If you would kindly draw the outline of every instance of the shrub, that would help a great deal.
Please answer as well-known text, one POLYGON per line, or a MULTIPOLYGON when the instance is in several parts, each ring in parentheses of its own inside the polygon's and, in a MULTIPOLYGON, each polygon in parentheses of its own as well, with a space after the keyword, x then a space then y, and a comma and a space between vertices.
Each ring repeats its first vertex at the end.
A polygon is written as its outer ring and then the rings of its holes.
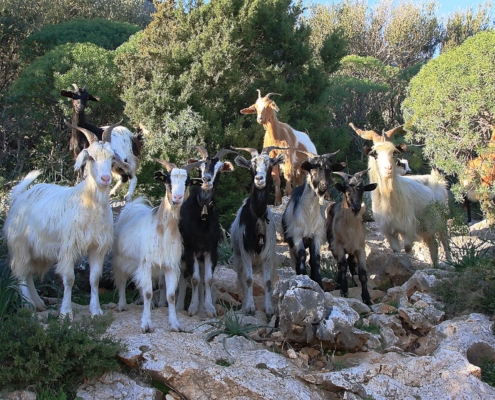
POLYGON ((58 396, 62 394, 74 394, 78 386, 85 380, 99 376, 118 367, 116 354, 124 349, 124 345, 112 338, 102 336, 111 322, 112 314, 91 318, 87 317, 78 322, 70 323, 67 319, 60 321, 54 317, 49 317, 44 323, 40 323, 35 314, 23 308, 17 315, 7 317, 0 325, 0 366, 0 387, 9 390, 24 388, 29 385, 34 386, 37 392, 44 393, 50 391, 58 396))

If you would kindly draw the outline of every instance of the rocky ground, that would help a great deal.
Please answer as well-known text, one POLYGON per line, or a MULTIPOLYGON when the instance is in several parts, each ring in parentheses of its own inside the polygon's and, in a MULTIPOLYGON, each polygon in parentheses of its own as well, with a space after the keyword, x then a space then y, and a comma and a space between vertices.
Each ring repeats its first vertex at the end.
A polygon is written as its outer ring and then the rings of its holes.
MULTIPOLYGON (((414 257, 393 253, 378 231, 376 224, 369 222, 367 228, 367 262, 370 292, 374 304, 370 307, 360 302, 360 287, 350 287, 349 298, 342 298, 333 281, 327 277, 324 291, 306 276, 295 276, 290 266, 287 246, 282 242, 276 247, 279 257, 278 282, 274 296, 278 316, 268 322, 263 311, 263 292, 261 282, 257 279, 254 290, 257 311, 254 317, 230 312, 219 304, 239 305, 242 293, 236 284, 236 275, 229 265, 217 266, 214 277, 218 317, 208 319, 204 313, 190 318, 185 310, 178 313, 178 318, 185 332, 169 332, 166 308, 156 308, 151 313, 156 328, 153 333, 142 334, 140 328, 141 306, 133 304, 128 312, 118 313, 114 304, 106 305, 107 311, 113 313, 114 320, 107 334, 122 339, 129 351, 118 356, 130 367, 126 374, 115 372, 83 385, 78 392, 78 398, 87 399, 159 399, 163 394, 150 386, 150 381, 161 382, 173 389, 167 398, 192 399, 401 399, 409 400, 425 399, 495 399, 495 389, 481 381, 481 360, 485 357, 495 360, 495 337, 489 316, 474 313, 446 321, 444 306, 433 294, 431 289, 435 282, 450 273, 448 267, 432 269, 427 251, 418 243, 414 248, 414 257), (227 319, 238 323, 236 335, 224 328, 227 319)), ((481 223, 471 227, 472 236, 454 238, 458 242, 477 240, 479 236, 492 235, 488 228, 481 223)), ((331 254, 322 247, 323 265, 331 264, 331 254)), ((87 313, 86 307, 80 307, 79 315, 87 313)))

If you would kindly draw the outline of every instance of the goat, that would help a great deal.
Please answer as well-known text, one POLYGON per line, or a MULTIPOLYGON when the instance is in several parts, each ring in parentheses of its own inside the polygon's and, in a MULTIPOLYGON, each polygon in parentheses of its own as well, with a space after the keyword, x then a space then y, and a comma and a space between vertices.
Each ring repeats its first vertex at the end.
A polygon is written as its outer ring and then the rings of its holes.
POLYGON ((381 232, 386 238, 394 252, 400 252, 399 234, 403 237, 406 254, 411 254, 413 242, 419 237, 428 246, 432 261, 436 266, 438 262, 438 245, 435 239, 435 234, 438 234, 444 248, 447 259, 450 260, 450 252, 447 235, 446 221, 440 216, 435 213, 426 216, 427 208, 436 202, 448 208, 448 196, 446 186, 438 183, 438 190, 434 190, 429 186, 419 181, 397 174, 396 157, 398 150, 390 141, 376 143, 369 154, 369 171, 370 180, 378 183, 378 190, 372 191, 372 208, 375 219, 379 226, 381 232))
MULTIPOLYGON (((202 184, 197 191, 192 192, 181 208, 179 228, 183 242, 182 267, 182 273, 179 283, 179 291, 177 303, 177 308, 184 309, 184 303, 187 285, 187 279, 191 276, 192 296, 188 312, 190 316, 196 315, 199 311, 204 309, 208 317, 217 316, 212 298, 211 289, 213 281, 213 273, 218 260, 218 244, 222 236, 222 232, 215 204, 215 193, 221 174, 227 172, 231 172, 235 169, 230 161, 220 161, 227 154, 232 153, 239 154, 234 151, 226 149, 220 149, 214 157, 209 157, 206 149, 201 146, 194 146, 203 156, 203 160, 190 159, 189 162, 199 163, 200 167, 202 184)), ((162 293, 164 288, 161 286, 160 305, 164 304, 162 293)))
POLYGON ((376 183, 364 185, 363 177, 369 170, 365 170, 351 175, 341 172, 333 172, 344 178, 344 183, 335 182, 335 188, 344 194, 341 202, 330 204, 326 210, 326 235, 330 249, 337 263, 338 269, 338 281, 342 294, 346 297, 348 292, 347 276, 347 267, 348 265, 353 279, 356 272, 356 263, 358 267, 358 274, 362 289, 362 301, 371 306, 371 301, 367 286, 367 279, 365 245, 366 232, 362 221, 362 217, 366 209, 362 199, 365 191, 373 191, 378 187, 376 183))
POLYGON ((130 170, 130 165, 122 161, 111 147, 112 131, 118 124, 109 126, 103 133, 101 143, 93 133, 86 129, 74 126, 65 120, 67 125, 84 133, 90 145, 77 156, 74 169, 78 171, 86 164, 87 175, 86 179, 73 187, 64 187, 52 184, 40 183, 28 188, 41 172, 37 171, 30 172, 13 190, 10 201, 10 211, 6 219, 4 229, 10 255, 10 264, 14 275, 20 279, 20 285, 24 298, 39 310, 45 309, 44 303, 36 292, 33 277, 43 275, 55 264, 57 273, 63 277, 64 291, 60 314, 72 318, 71 293, 74 282, 74 263, 87 253, 90 267, 91 300, 89 308, 92 315, 102 315, 98 297, 98 285, 104 258, 112 243, 114 230, 112 213, 109 203, 109 189, 111 182, 111 170, 112 162, 116 163, 124 170, 130 170))
POLYGON ((139 198, 126 204, 116 221, 113 251, 113 268, 115 283, 119 293, 118 309, 122 311, 127 309, 125 291, 127 279, 131 276, 140 290, 144 304, 141 325, 142 333, 153 332, 154 328, 151 319, 152 279, 163 271, 167 288, 166 292, 169 308, 169 323, 171 331, 180 331, 181 327, 177 319, 175 307, 175 294, 180 273, 180 262, 183 249, 181 236, 178 228, 180 212, 188 185, 196 183, 188 175, 188 171, 200 164, 191 164, 178 169, 174 164, 163 160, 155 159, 167 169, 168 176, 159 171, 155 173, 155 179, 162 181, 166 188, 164 197, 159 206, 152 208, 145 204, 145 198, 139 198))
MULTIPOLYGON (((262 97, 258 88, 258 99, 254 104, 247 108, 240 110, 241 114, 257 114, 257 122, 263 125, 265 131, 263 148, 274 146, 282 148, 288 148, 288 150, 274 150, 271 155, 274 157, 281 152, 286 154, 283 170, 283 175, 286 180, 285 195, 289 196, 292 192, 291 184, 293 183, 295 187, 301 184, 304 180, 304 174, 299 170, 302 163, 308 160, 308 156, 303 151, 317 154, 316 148, 307 134, 296 130, 287 124, 282 122, 278 121, 276 114, 279 110, 275 102, 269 98, 272 95, 279 95, 275 93, 269 93, 262 97)), ((280 205, 282 201, 282 197, 280 189, 280 173, 278 165, 273 168, 272 173, 275 189, 275 205, 280 205)))
MULTIPOLYGON (((112 148, 117 155, 131 166, 130 172, 123 170, 114 165, 112 169, 113 174, 118 176, 118 182, 110 192, 110 196, 114 196, 121 188, 123 184, 129 180, 129 186, 128 191, 124 197, 126 201, 131 201, 137 182, 136 174, 143 145, 143 138, 142 134, 134 135, 124 126, 119 126, 112 130, 112 148)), ((100 139, 103 132, 107 127, 98 127, 87 122, 84 113, 87 101, 99 101, 99 97, 92 96, 87 90, 86 85, 81 89, 74 83, 74 91, 61 90, 61 95, 71 100, 73 110, 72 121, 72 125, 84 128, 92 132, 100 139)), ((69 152, 75 159, 82 149, 87 148, 89 144, 85 136, 76 129, 72 127, 72 134, 69 143, 69 152)))
POLYGON ((290 245, 291 263, 295 268, 297 274, 306 274, 306 249, 309 248, 310 256, 311 279, 315 281, 323 288, 320 272, 320 246, 325 240, 325 224, 324 217, 319 206, 324 204, 324 198, 332 182, 331 171, 342 171, 345 167, 345 163, 332 164, 331 159, 337 152, 319 156, 308 152, 309 160, 302 163, 301 168, 308 171, 306 181, 295 189, 287 205, 282 218, 282 224, 285 241, 290 245))
POLYGON ((282 162, 286 156, 282 153, 278 153, 275 158, 270 158, 269 154, 273 150, 283 150, 275 147, 271 146, 262 150, 260 155, 256 149, 250 148, 241 148, 231 147, 235 150, 244 150, 250 152, 252 157, 250 161, 241 156, 236 157, 235 162, 238 166, 249 169, 252 176, 251 194, 244 202, 238 211, 235 219, 230 228, 231 242, 233 253, 234 267, 237 273, 238 282, 243 290, 242 310, 254 315, 255 309, 253 297, 253 268, 262 268, 265 293, 265 311, 268 317, 272 316, 274 312, 272 300, 276 263, 276 230, 271 211, 268 207, 268 197, 272 181, 271 174, 272 168, 282 162))

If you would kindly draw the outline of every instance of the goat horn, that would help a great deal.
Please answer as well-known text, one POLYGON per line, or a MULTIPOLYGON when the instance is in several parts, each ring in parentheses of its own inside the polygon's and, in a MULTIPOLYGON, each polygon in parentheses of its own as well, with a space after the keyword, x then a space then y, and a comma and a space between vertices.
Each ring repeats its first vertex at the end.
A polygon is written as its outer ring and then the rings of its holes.
POLYGON ((263 97, 261 96, 261 92, 260 89, 257 89, 258 94, 258 98, 259 98, 263 97))
POLYGON ((281 96, 281 94, 271 92, 265 95, 265 99, 270 99, 268 98, 272 95, 276 95, 281 96))
POLYGON ((77 92, 79 89, 77 84, 73 83, 72 86, 73 86, 75 91, 77 92))
POLYGON ((349 123, 349 125, 359 136, 366 140, 372 140, 374 144, 384 141, 384 137, 380 135, 374 131, 370 130, 371 131, 364 131, 355 127, 353 123, 349 123))
POLYGON ((329 158, 335 156, 340 150, 335 151, 337 152, 329 153, 325 154, 320 157, 323 157, 329 158))
POLYGON ((318 155, 308 151, 296 149, 296 151, 303 153, 307 155, 312 158, 314 158, 318 156, 318 155))
POLYGON ((272 150, 289 150, 289 147, 283 148, 276 146, 268 146, 262 149, 262 154, 270 154, 272 150))
POLYGON ((64 119, 65 124, 69 127, 80 131, 85 135, 90 145, 94 142, 98 141, 98 137, 92 132, 88 130, 87 129, 72 125, 67 119, 64 119))
POLYGON ((360 177, 364 176, 370 169, 368 167, 368 169, 358 172, 354 174, 355 176, 360 177))
POLYGON ((176 168, 176 165, 167 161, 153 157, 151 157, 154 161, 158 162, 164 166, 166 168, 167 172, 169 172, 174 168, 176 168))
POLYGON ((253 158, 259 154, 257 150, 258 149, 252 148, 247 148, 249 147, 244 148, 236 147, 231 146, 232 149, 237 150, 243 150, 249 152, 253 158))
POLYGON ((336 174, 342 177, 343 177, 346 182, 350 179, 349 178, 350 174, 349 176, 347 173, 340 171, 334 171, 331 173, 336 174))
POLYGON ((405 133, 404 126, 405 125, 400 125, 388 131, 384 132, 383 131, 383 136, 386 140, 390 141, 392 136, 395 134, 400 134, 405 133))
POLYGON ((232 150, 226 149, 220 149, 215 156, 215 158, 221 159, 223 157, 227 154, 240 154, 237 152, 232 150))
POLYGON ((86 91, 87 91, 87 85, 84 85, 83 89, 81 90, 86 91))
POLYGON ((195 168, 199 167, 201 166, 203 162, 201 161, 197 161, 199 162, 188 164, 187 164, 181 167, 183 169, 187 171, 188 173, 195 168))
POLYGON ((202 146, 186 146, 186 148, 194 148, 200 152, 204 159, 206 159, 208 156, 208 152, 206 148, 202 146))
POLYGON ((122 120, 121 120, 115 124, 108 126, 105 130, 102 135, 102 141, 106 142, 111 143, 111 133, 114 128, 118 126, 122 123, 122 120))

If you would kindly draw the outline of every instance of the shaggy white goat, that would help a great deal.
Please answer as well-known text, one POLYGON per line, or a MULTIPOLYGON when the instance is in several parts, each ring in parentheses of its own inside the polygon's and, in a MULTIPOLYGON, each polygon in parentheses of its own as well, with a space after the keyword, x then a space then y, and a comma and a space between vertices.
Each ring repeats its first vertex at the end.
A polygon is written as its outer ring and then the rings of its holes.
POLYGON ((435 203, 448 207, 447 191, 444 185, 438 184, 439 190, 434 190, 422 182, 398 174, 396 159, 398 151, 394 144, 388 141, 376 143, 369 154, 370 181, 378 183, 378 188, 372 192, 372 208, 375 219, 394 252, 400 252, 399 234, 403 237, 405 252, 411 254, 413 242, 419 237, 428 246, 433 264, 438 264, 438 245, 435 238, 435 233, 439 236, 445 251, 447 259, 450 259, 450 251, 448 242, 446 220, 433 209, 435 203))
POLYGON ((200 165, 199 163, 193 164, 178 168, 173 164, 162 160, 156 160, 166 167, 169 174, 155 173, 155 179, 161 180, 166 185, 166 193, 160 205, 154 208, 148 207, 142 197, 126 204, 116 222, 113 252, 113 269, 116 286, 119 292, 118 310, 122 311, 127 309, 125 294, 126 282, 131 276, 140 290, 144 304, 141 325, 143 333, 155 331, 151 320, 152 278, 164 273, 169 313, 169 323, 171 331, 180 331, 181 327, 176 317, 175 297, 180 271, 180 262, 183 249, 182 240, 178 226, 181 206, 184 201, 187 186, 194 181, 188 175, 188 171, 200 165))
MULTIPOLYGON (((26 300, 40 310, 46 309, 44 303, 36 292, 32 277, 43 275, 56 263, 56 272, 63 277, 64 293, 60 313, 72 319, 71 293, 74 282, 74 263, 87 254, 90 267, 91 298, 89 308, 92 315, 102 314, 98 297, 98 286, 104 258, 113 241, 113 219, 109 201, 109 192, 112 162, 116 162, 125 171, 131 167, 122 161, 111 147, 111 131, 117 124, 107 128, 103 134, 103 141, 99 141, 94 133, 82 128, 77 128, 86 135, 90 146, 79 153, 75 165, 76 171, 86 165, 86 179, 73 187, 64 187, 52 184, 38 184, 28 189, 29 185, 37 178, 41 171, 32 171, 13 189, 10 201, 11 207, 5 222, 4 231, 7 241, 13 275, 20 279, 22 293, 26 300)), ((74 127, 66 121, 70 127, 74 127)))

